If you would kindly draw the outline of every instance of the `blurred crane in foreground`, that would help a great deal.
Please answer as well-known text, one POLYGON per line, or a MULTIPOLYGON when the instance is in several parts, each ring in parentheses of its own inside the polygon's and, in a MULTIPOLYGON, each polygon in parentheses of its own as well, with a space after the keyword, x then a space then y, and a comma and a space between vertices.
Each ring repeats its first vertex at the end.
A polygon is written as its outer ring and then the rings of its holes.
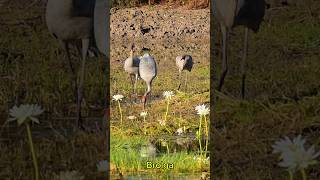
POLYGON ((81 118, 81 104, 83 96, 83 87, 85 64, 89 48, 93 48, 96 47, 99 51, 105 55, 107 55, 107 38, 108 34, 107 29, 108 28, 107 23, 107 5, 108 1, 104 0, 48 0, 46 10, 46 22, 49 30, 53 35, 54 37, 58 39, 66 52, 68 61, 74 78, 75 87, 77 90, 77 126, 83 128, 83 122, 81 118), (82 60, 79 72, 79 77, 77 76, 72 64, 70 53, 70 44, 78 45, 77 41, 81 41, 82 47, 77 46, 77 49, 82 60))
POLYGON ((257 32, 262 21, 265 13, 265 7, 266 5, 264 0, 213 0, 212 6, 214 15, 220 24, 223 38, 222 53, 223 51, 222 66, 222 71, 219 82, 218 86, 218 90, 221 91, 224 81, 224 79, 228 71, 227 55, 229 32, 232 28, 236 26, 241 25, 245 26, 245 30, 244 45, 243 53, 241 65, 242 83, 241 92, 241 97, 244 98, 245 94, 245 83, 246 73, 245 69, 247 56, 248 46, 248 28, 256 32, 257 32))
MULTIPOLYGON (((193 61, 191 56, 189 55, 181 55, 176 57, 176 65, 179 71, 179 77, 180 83, 178 89, 179 90, 181 86, 182 76, 182 74, 181 74, 183 70, 187 70, 187 71, 191 72, 193 65, 193 61)), ((185 87, 187 90, 187 73, 185 73, 185 87)))

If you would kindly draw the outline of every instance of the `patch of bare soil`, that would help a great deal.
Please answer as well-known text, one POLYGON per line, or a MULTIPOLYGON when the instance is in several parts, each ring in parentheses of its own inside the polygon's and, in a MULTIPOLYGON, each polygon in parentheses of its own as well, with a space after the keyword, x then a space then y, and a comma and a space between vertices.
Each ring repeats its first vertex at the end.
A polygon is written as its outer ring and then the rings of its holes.
POLYGON ((185 40, 209 40, 210 30, 210 9, 189 10, 184 7, 172 8, 165 6, 151 6, 153 7, 143 6, 145 7, 119 9, 117 8, 111 8, 110 26, 111 30, 111 40, 115 41, 119 40, 124 41, 131 41, 134 39, 143 40, 157 40, 155 41, 175 39, 178 40, 184 39, 185 40))

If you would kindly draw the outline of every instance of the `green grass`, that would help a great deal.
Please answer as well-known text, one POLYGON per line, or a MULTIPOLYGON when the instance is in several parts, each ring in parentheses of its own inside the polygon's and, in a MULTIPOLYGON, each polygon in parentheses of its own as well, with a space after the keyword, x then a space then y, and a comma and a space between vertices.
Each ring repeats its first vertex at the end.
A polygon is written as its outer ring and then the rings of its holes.
POLYGON ((170 154, 162 153, 153 158, 142 158, 140 155, 140 149, 142 145, 146 145, 148 142, 148 137, 141 135, 136 135, 129 138, 118 133, 113 131, 111 137, 111 168, 115 166, 117 168, 111 169, 114 171, 120 171, 124 175, 128 173, 136 172, 145 173, 182 173, 198 173, 202 171, 208 171, 209 169, 208 164, 203 164, 198 161, 194 159, 196 153, 180 152, 170 154), (173 169, 167 168, 167 166, 161 166, 161 168, 157 168, 147 169, 147 162, 158 163, 162 163, 173 164, 173 169))
MULTIPOLYGON (((320 146, 319 127, 320 113, 319 109, 320 95, 319 90, 320 64, 318 51, 320 47, 318 34, 320 30, 320 25, 316 18, 319 14, 320 4, 315 2, 310 7, 313 17, 308 13, 308 9, 304 6, 291 6, 268 12, 259 32, 249 34, 249 50, 247 70, 246 93, 245 101, 240 99, 241 76, 240 71, 241 54, 243 35, 243 28, 235 28, 230 40, 229 73, 226 78, 222 94, 216 91, 216 98, 214 122, 215 127, 211 141, 213 141, 214 156, 213 163, 216 167, 213 176, 218 179, 287 179, 286 169, 278 167, 278 156, 272 153, 272 144, 277 140, 285 136, 291 137, 300 134, 307 138, 307 147, 313 143, 318 151, 320 146)), ((319 164, 307 168, 308 179, 316 179, 319 172, 319 164)), ((221 66, 220 55, 214 55, 217 63, 218 78, 221 66)), ((219 42, 218 27, 213 31, 217 38, 215 42, 219 42)))

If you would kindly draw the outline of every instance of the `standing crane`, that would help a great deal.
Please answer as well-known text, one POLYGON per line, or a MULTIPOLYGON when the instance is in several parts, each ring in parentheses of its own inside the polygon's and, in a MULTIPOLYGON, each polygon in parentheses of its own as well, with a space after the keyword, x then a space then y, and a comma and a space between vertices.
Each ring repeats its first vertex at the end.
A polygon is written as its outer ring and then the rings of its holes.
POLYGON ((213 0, 213 13, 220 24, 223 38, 222 53, 223 51, 222 66, 222 71, 218 86, 218 90, 221 91, 224 81, 224 79, 228 71, 227 55, 229 32, 232 28, 236 26, 241 25, 245 26, 245 30, 244 45, 243 53, 241 65, 242 83, 241 92, 241 97, 244 98, 245 94, 245 83, 246 73, 245 68, 247 56, 248 46, 248 28, 256 32, 257 32, 262 21, 265 13, 265 7, 266 5, 264 0, 213 0))
POLYGON ((129 58, 126 59, 124 65, 124 70, 129 74, 131 81, 133 89, 133 92, 135 95, 136 91, 136 85, 139 75, 139 68, 140 60, 139 58, 134 56, 134 52, 135 52, 134 48, 134 44, 132 44, 130 52, 130 54, 129 58), (132 79, 135 78, 134 80, 132 79))
POLYGON ((145 81, 147 86, 147 89, 142 98, 143 108, 143 110, 145 110, 146 100, 147 102, 147 97, 151 92, 152 87, 152 83, 153 79, 157 76, 157 66, 155 61, 153 57, 149 55, 149 50, 151 50, 147 48, 143 48, 144 54, 140 59, 139 72, 141 79, 145 81))
POLYGON ((103 54, 107 56, 107 48, 108 28, 107 24, 108 22, 107 1, 103 0, 48 0, 46 10, 46 21, 48 29, 61 44, 66 52, 69 65, 73 75, 75 83, 75 87, 77 90, 77 123, 78 127, 83 127, 83 122, 81 118, 81 104, 83 96, 83 87, 85 64, 86 58, 89 48, 95 47, 103 54), (79 53, 82 58, 81 66, 79 72, 79 77, 77 77, 75 70, 72 65, 70 53, 70 44, 75 44, 81 39, 82 49, 78 48, 79 53))
MULTIPOLYGON (((179 77, 180 83, 178 89, 179 90, 181 86, 182 77, 181 74, 183 70, 187 70, 187 71, 191 72, 193 65, 193 61, 191 56, 189 55, 181 55, 176 57, 176 65, 179 71, 179 77)), ((185 88, 187 85, 187 72, 185 75, 185 88)))

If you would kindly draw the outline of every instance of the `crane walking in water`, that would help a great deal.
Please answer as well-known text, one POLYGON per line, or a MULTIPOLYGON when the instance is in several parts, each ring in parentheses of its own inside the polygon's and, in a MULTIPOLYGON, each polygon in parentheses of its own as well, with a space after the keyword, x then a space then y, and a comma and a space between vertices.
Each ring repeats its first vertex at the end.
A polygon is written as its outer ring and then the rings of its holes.
POLYGON ((48 0, 46 10, 46 22, 49 30, 52 35, 59 40, 66 52, 68 61, 75 81, 75 87, 77 90, 77 123, 78 127, 83 127, 83 123, 81 117, 81 104, 83 96, 83 87, 85 64, 87 54, 89 48, 98 48, 99 51, 105 55, 107 55, 107 39, 108 35, 107 30, 107 1, 103 0, 48 0), (79 53, 82 58, 81 66, 79 71, 80 77, 77 77, 75 70, 72 65, 69 45, 74 44, 81 39, 82 49, 78 48, 79 53))
MULTIPOLYGON (((181 74, 183 70, 187 70, 187 71, 191 72, 193 65, 193 61, 191 56, 189 55, 181 55, 176 57, 176 65, 179 71, 179 77, 180 83, 178 89, 179 90, 181 86, 182 77, 181 74)), ((185 75, 185 88, 188 88, 186 87, 187 85, 187 72, 185 75)))
POLYGON ((241 66, 242 80, 241 97, 244 98, 245 94, 245 83, 246 73, 245 69, 248 47, 248 28, 256 32, 257 32, 262 21, 265 13, 265 7, 266 5, 264 0, 213 0, 212 9, 213 7, 213 13, 216 18, 221 26, 221 30, 223 38, 222 53, 223 51, 222 66, 222 71, 218 86, 218 90, 221 91, 224 81, 224 79, 228 71, 227 55, 229 32, 232 28, 236 26, 241 25, 245 26, 245 33, 243 54, 242 59, 241 66))
POLYGON ((144 54, 140 59, 139 72, 141 79, 145 81, 147 86, 147 90, 144 94, 142 98, 143 108, 145 111, 145 107, 148 95, 150 95, 152 87, 152 83, 153 79, 157 76, 157 66, 155 61, 153 57, 149 55, 149 49, 145 48, 143 48, 144 54))
POLYGON ((129 58, 126 59, 124 65, 124 70, 129 74, 131 81, 134 95, 136 92, 136 85, 139 75, 139 68, 140 60, 139 58, 134 56, 134 51, 135 53, 134 47, 135 49, 134 44, 132 44, 129 58), (132 79, 135 78, 134 80, 132 79))

